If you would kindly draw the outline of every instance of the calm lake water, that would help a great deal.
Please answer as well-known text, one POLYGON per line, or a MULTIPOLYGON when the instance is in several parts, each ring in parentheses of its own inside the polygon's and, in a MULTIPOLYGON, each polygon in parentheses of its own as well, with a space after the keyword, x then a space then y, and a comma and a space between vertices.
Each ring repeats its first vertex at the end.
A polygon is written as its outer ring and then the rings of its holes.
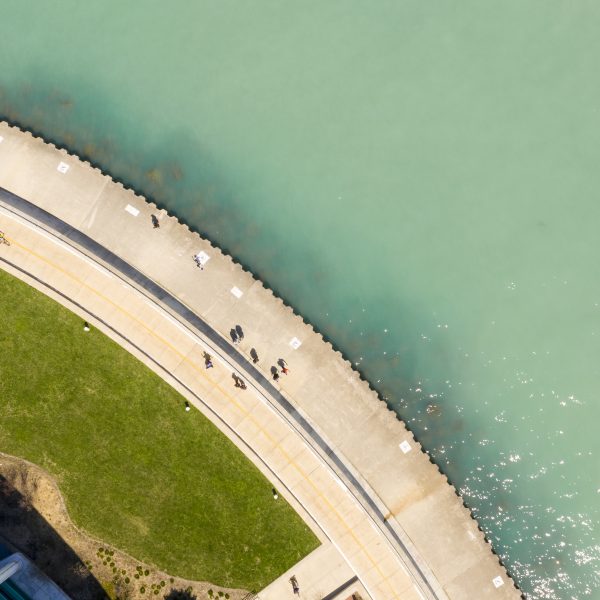
POLYGON ((465 497, 501 558, 530 599, 600 598, 600 444, 598 436, 600 363, 600 271, 598 235, 600 220, 600 4, 580 1, 346 2, 97 2, 0 0, 0 115, 65 145, 156 200, 241 260, 308 319, 351 359, 401 416, 465 497))

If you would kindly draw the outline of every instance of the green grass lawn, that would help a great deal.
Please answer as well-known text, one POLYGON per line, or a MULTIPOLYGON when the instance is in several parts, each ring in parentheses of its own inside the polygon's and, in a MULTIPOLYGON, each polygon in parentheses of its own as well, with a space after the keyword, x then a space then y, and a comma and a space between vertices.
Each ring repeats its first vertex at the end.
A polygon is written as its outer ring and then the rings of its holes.
POLYGON ((257 591, 319 545, 315 536, 284 499, 273 500, 270 484, 225 436, 197 411, 184 412, 183 398, 145 366, 97 330, 84 334, 81 319, 34 289, 0 270, 0 450, 40 465, 56 477, 74 522, 91 534, 174 575, 257 591))

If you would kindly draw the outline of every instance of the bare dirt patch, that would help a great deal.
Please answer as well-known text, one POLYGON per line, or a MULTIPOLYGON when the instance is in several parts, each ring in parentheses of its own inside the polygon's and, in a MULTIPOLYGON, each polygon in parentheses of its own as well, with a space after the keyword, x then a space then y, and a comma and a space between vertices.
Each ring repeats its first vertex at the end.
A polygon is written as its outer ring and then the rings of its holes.
POLYGON ((47 575, 75 600, 94 600, 117 599, 141 600, 145 598, 175 598, 174 590, 185 592, 181 598, 242 600, 247 591, 223 588, 204 582, 190 581, 169 575, 85 534, 72 523, 57 485, 50 475, 40 468, 26 461, 0 453, 0 541, 26 555, 47 575))

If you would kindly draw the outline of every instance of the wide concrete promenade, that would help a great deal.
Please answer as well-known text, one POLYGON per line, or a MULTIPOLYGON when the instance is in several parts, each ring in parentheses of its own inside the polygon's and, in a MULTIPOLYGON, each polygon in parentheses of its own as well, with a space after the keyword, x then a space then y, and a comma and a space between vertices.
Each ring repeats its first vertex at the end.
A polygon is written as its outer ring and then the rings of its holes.
POLYGON ((189 229, 84 162, 28 134, 0 122, 0 189, 0 213, 0 226, 13 245, 0 247, 0 265, 81 313, 148 364, 210 417, 267 475, 322 538, 329 541, 373 600, 425 598, 486 599, 520 598, 518 592, 454 490, 405 427, 341 356, 305 323, 249 273, 189 229), (291 372, 273 383, 269 370, 283 357, 291 372), (230 329, 241 326, 245 337, 235 348, 230 342, 230 329), (206 350, 217 358, 215 369, 205 370, 203 354, 206 350), (233 386, 232 371, 240 375, 249 385, 245 391, 233 386), (209 258, 201 271, 191 258, 201 251, 209 258), (261 360, 255 366, 249 359, 250 349, 255 347, 261 360), (157 215, 161 228, 153 229, 150 214, 157 215))

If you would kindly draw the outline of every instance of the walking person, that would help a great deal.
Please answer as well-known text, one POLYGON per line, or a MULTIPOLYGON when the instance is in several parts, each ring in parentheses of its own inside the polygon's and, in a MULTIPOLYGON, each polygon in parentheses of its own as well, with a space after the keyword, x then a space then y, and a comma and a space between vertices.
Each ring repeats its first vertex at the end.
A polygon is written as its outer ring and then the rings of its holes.
POLYGON ((233 373, 232 374, 232 379, 234 380, 234 384, 236 388, 239 388, 245 390, 247 387, 244 381, 237 374, 233 373))
POLYGON ((296 596, 300 594, 300 590, 298 582, 295 576, 292 576, 289 580, 292 586, 293 592, 296 596))

